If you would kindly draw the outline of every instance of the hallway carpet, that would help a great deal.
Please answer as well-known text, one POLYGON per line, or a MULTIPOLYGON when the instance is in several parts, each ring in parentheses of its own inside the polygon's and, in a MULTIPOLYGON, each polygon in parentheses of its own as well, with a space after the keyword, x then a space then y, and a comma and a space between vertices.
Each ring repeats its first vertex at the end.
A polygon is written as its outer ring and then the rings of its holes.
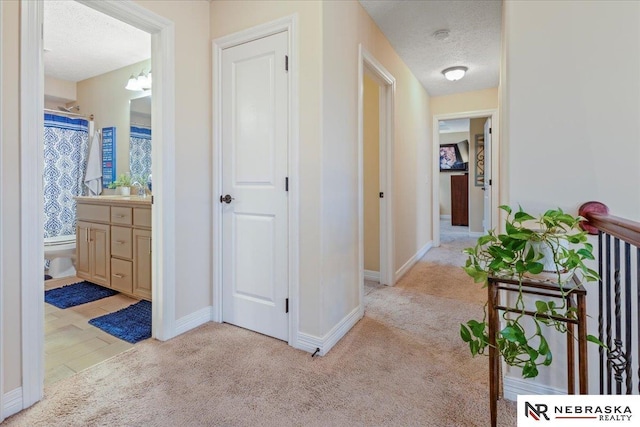
MULTIPOLYGON (((484 292, 461 272, 461 249, 471 243, 460 238, 444 239, 442 248, 432 249, 394 288, 367 285, 365 317, 325 356, 313 358, 307 353, 293 349, 283 342, 226 324, 209 323, 167 342, 148 340, 105 362, 46 388, 44 401, 6 421, 7 426, 317 426, 489 426, 488 399, 488 360, 483 357, 473 359, 458 337, 459 323, 475 315, 481 315, 484 292)), ((499 401, 499 426, 516 426, 515 405, 499 401)))

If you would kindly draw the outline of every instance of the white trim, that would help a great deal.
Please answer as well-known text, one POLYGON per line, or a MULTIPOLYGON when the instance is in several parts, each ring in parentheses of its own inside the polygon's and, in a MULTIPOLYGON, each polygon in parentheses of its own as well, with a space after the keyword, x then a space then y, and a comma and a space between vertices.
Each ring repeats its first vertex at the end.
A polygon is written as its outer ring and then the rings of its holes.
POLYGON ((433 241, 429 241, 413 256, 399 269, 395 272, 395 280, 398 280, 405 274, 433 247, 433 241))
POLYGON ((23 0, 21 4, 20 67, 21 71, 20 88, 21 119, 20 126, 20 158, 21 216, 20 223, 21 245, 20 251, 21 273, 22 395, 22 407, 29 407, 41 399, 43 395, 44 375, 44 305, 42 300, 44 263, 43 224, 44 211, 42 178, 44 158, 43 147, 44 69, 42 55, 42 42, 43 3, 23 0))
POLYGON ((22 387, 19 387, 3 395, 4 407, 0 408, 4 417, 6 418, 19 412, 24 408, 23 403, 23 394, 22 387))
POLYGON ((517 395, 566 395, 566 390, 551 387, 525 379, 506 376, 503 379, 503 391, 504 399, 512 401, 517 401, 517 395))
POLYGON ((196 311, 181 318, 176 320, 175 327, 176 335, 179 335, 183 333, 188 331, 208 322, 212 321, 213 317, 213 306, 208 306, 196 311))
POLYGON ((499 115, 497 109, 487 109, 456 113, 433 115, 432 154, 432 230, 433 246, 436 247, 440 246, 440 229, 439 216, 440 218, 439 189, 440 174, 439 169, 439 121, 444 120, 467 118, 475 118, 490 117, 492 121, 492 156, 491 161, 492 169, 492 197, 491 201, 492 207, 492 223, 497 225, 498 219, 499 193, 500 179, 499 161, 500 155, 500 132, 499 115))
POLYGON ((153 337, 160 340, 167 340, 177 335, 175 321, 175 255, 176 251, 175 232, 175 27, 172 21, 151 11, 132 1, 105 0, 98 2, 87 0, 77 0, 85 5, 151 34, 152 67, 154 74, 154 84, 152 102, 152 127, 154 131, 154 144, 152 152, 152 168, 154 179, 154 203, 152 207, 152 290, 152 315, 153 337))
POLYGON ((288 32, 289 66, 288 78, 289 88, 289 97, 288 102, 289 124, 288 164, 289 170, 288 218, 289 224, 288 255, 289 271, 288 269, 289 317, 288 344, 300 349, 299 314, 299 162, 299 89, 298 14, 288 16, 213 40, 213 100, 213 139, 212 164, 214 169, 212 186, 214 193, 212 210, 213 214, 213 290, 212 321, 222 322, 222 215, 221 206, 215 195, 222 194, 222 143, 221 124, 222 50, 281 32, 288 32))
POLYGON ((451 219, 451 215, 449 214, 442 214, 444 215, 440 215, 440 220, 444 220, 451 219))
POLYGON ((366 270, 364 270, 364 278, 365 280, 378 281, 380 280, 380 272, 376 271, 366 270))
POLYGON ((319 349, 318 355, 323 356, 329 352, 338 341, 343 338, 350 329, 363 317, 363 313, 360 311, 360 307, 356 307, 326 334, 321 338, 309 334, 299 333, 298 345, 296 348, 312 353, 319 349))
POLYGON ((395 77, 360 43, 358 49, 358 200, 358 278, 360 299, 358 308, 361 318, 364 314, 364 219, 364 82, 365 68, 380 85, 380 166, 381 191, 386 194, 380 210, 380 269, 378 282, 391 286, 395 284, 396 277, 393 273, 395 253, 395 246, 393 204, 394 191, 393 180, 394 173, 395 101, 396 82, 395 77))
MULTIPOLYGON (((21 278, 22 394, 21 409, 30 406, 42 398, 44 379, 44 319, 42 297, 44 264, 42 186, 43 155, 41 142, 43 138, 44 78, 41 31, 43 19, 43 2, 23 0, 21 4, 21 135, 20 145, 21 149, 21 278)), ((153 208, 153 300, 153 336, 161 341, 175 336, 175 187, 175 158, 174 154, 175 138, 174 23, 131 1, 106 0, 99 2, 79 0, 83 4, 152 34, 152 65, 154 72, 154 96, 152 101, 154 134, 154 197, 158 202, 153 208)))

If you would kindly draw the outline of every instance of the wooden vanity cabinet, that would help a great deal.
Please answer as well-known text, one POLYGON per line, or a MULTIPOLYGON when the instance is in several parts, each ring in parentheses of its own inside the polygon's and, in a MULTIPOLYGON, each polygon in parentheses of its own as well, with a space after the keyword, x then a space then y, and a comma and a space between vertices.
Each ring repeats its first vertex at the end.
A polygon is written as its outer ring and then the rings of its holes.
POLYGON ((105 286, 134 297, 151 300, 151 203, 129 202, 125 200, 77 197, 77 255, 76 270, 78 276, 94 283, 105 286))

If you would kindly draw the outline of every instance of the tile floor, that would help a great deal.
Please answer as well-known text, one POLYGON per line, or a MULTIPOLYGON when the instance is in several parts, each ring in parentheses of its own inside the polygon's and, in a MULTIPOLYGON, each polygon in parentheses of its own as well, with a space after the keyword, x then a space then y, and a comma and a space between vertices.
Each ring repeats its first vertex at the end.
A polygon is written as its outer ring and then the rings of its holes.
MULTIPOLYGON (((89 319, 120 310, 138 301, 122 294, 118 294, 113 296, 66 309, 60 309, 45 302, 45 385, 49 385, 89 367, 108 359, 133 347, 133 345, 104 332, 88 323, 89 319)), ((69 278, 53 279, 45 281, 45 290, 83 281, 75 276, 69 278)))

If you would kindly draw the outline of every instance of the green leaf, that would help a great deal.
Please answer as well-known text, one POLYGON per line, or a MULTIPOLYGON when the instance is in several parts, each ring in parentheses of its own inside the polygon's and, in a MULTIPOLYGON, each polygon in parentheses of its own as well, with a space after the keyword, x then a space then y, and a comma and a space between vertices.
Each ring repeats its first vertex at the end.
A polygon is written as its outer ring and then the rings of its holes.
POLYGON ((527 271, 533 274, 538 274, 542 272, 544 267, 544 265, 538 262, 532 262, 527 264, 527 271))
POLYGON ((526 212, 520 211, 514 215, 514 221, 521 222, 523 222, 529 220, 534 220, 535 218, 526 212))
POLYGON ((539 372, 538 371, 536 364, 531 362, 527 362, 524 366, 522 372, 523 378, 533 378, 537 377, 539 372))
POLYGON ((540 340, 540 344, 538 350, 539 354, 544 355, 546 355, 550 353, 548 343, 545 338, 541 335, 539 336, 540 340))
POLYGON ((595 258, 591 252, 586 249, 582 248, 584 249, 580 249, 576 252, 579 254, 585 259, 587 259, 594 260, 595 258))
POLYGON ((535 303, 537 312, 540 313, 545 313, 549 310, 549 306, 546 302, 539 300, 538 299, 535 303))
POLYGON ((607 346, 603 343, 596 337, 590 334, 586 336, 587 341, 594 343, 604 348, 607 348, 607 346))
POLYGON ((470 349, 473 356, 475 356, 478 354, 479 350, 479 342, 475 340, 469 343, 470 345, 470 349))
POLYGON ((543 363, 544 366, 550 366, 552 362, 553 359, 552 354, 549 350, 545 356, 545 359, 543 363))
POLYGON ((467 324, 471 330, 474 336, 478 338, 483 338, 485 329, 486 329, 486 323, 484 322, 480 322, 473 320, 469 320, 467 324))
POLYGON ((466 342, 470 342, 472 338, 471 339, 471 334, 469 330, 464 324, 460 324, 460 335, 463 341, 466 342))
POLYGON ((522 330, 512 326, 507 326, 499 332, 505 339, 511 342, 523 344, 526 344, 526 338, 522 330))
POLYGON ((502 210, 506 212, 508 213, 506 214, 510 214, 512 213, 512 209, 507 205, 502 205, 498 208, 502 210))

